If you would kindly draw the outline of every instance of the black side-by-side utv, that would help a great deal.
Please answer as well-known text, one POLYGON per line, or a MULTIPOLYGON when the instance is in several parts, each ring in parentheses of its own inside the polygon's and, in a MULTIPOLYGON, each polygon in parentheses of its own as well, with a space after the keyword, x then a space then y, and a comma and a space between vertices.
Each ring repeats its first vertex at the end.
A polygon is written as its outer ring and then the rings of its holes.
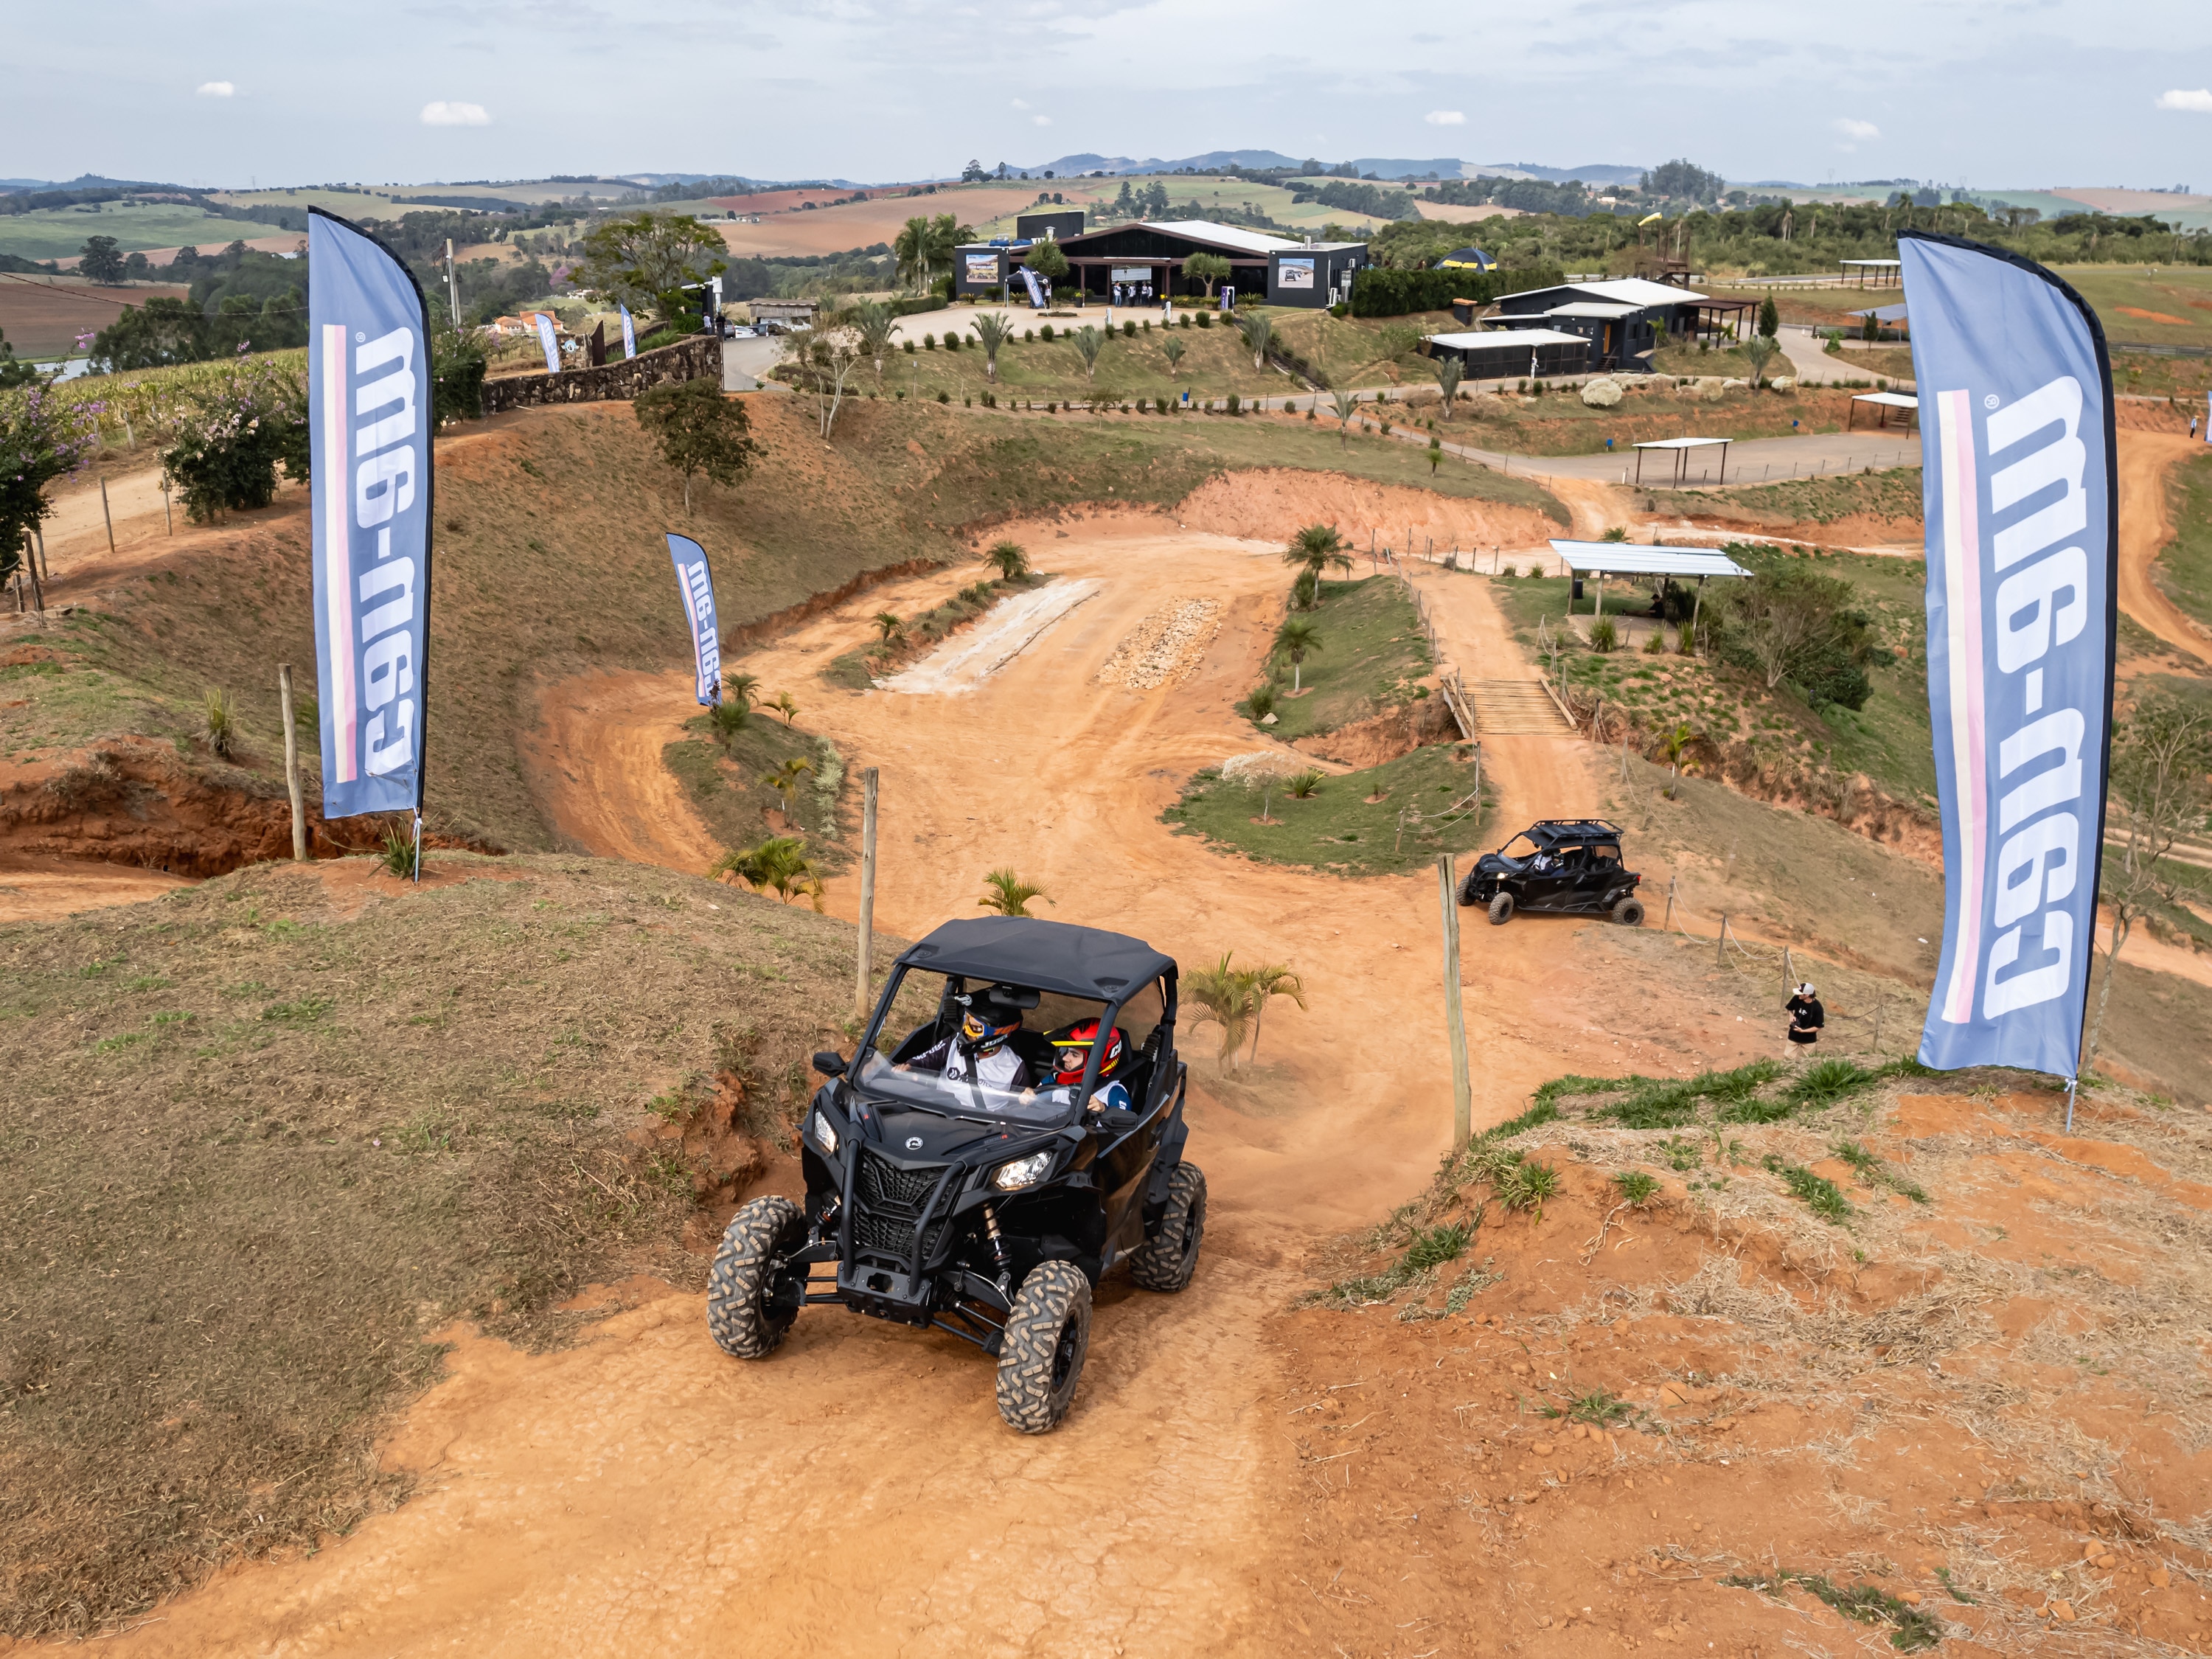
POLYGON ((1626 926, 1641 926, 1645 908, 1635 893, 1642 878, 1622 863, 1620 827, 1604 820, 1540 820, 1497 851, 1480 854, 1462 881, 1458 898, 1462 906, 1483 906, 1493 925, 1502 925, 1518 910, 1588 915, 1604 915, 1626 926))
POLYGON ((712 1268, 708 1321, 717 1344, 738 1358, 764 1358, 780 1346, 802 1307, 817 1303, 963 1337, 998 1359, 997 1401, 1006 1422, 1024 1433, 1048 1432, 1069 1410, 1086 1353, 1094 1285, 1123 1261, 1138 1286, 1172 1293, 1189 1284, 1204 1237, 1205 1176, 1184 1158, 1187 1071, 1175 1048, 1176 963, 1139 940, 1111 933, 1025 917, 949 921, 899 957, 852 1060, 817 1054, 814 1066, 827 1077, 800 1124, 806 1200, 763 1196, 742 1206, 729 1224, 712 1268), (896 1003, 923 985, 936 994, 935 1016, 896 1040, 885 1030, 896 1003), (1079 1083, 1054 1069, 1054 1055, 1078 1051, 1086 1021, 1098 1023, 1079 1083), (988 1031, 985 1054, 963 1032, 988 1031))

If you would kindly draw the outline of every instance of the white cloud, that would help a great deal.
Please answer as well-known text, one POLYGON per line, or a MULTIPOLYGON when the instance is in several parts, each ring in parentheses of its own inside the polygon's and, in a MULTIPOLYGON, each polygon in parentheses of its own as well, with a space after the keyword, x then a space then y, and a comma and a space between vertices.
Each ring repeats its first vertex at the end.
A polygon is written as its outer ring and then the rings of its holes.
POLYGON ((1847 138, 1857 142, 1877 140, 1881 136, 1879 128, 1873 123, 1850 118, 1840 118, 1833 123, 1835 130, 1847 138))
POLYGON ((1424 118, 1429 124, 1442 126, 1454 126, 1465 125, 1466 118, 1462 112, 1449 110, 1437 110, 1428 112, 1424 118))
POLYGON ((1027 101, 1018 97, 1011 100, 1011 106, 1014 109, 1019 111, 1025 111, 1030 107, 1027 101))
POLYGON ((234 95, 235 88, 233 82, 227 81, 210 81, 200 84, 196 90, 198 96, 228 99, 234 95))
POLYGON ((439 100, 424 105, 419 118, 423 125, 435 126, 481 126, 490 125, 490 118, 483 106, 473 103, 439 100))
POLYGON ((2162 93, 2155 101, 2156 108, 2202 113, 2212 113, 2212 89, 2200 88, 2191 90, 2176 88, 2162 93))
POLYGON ((1051 118, 1042 115, 1037 115, 1032 118, 1034 125, 1039 127, 1047 127, 1052 125, 1051 118))

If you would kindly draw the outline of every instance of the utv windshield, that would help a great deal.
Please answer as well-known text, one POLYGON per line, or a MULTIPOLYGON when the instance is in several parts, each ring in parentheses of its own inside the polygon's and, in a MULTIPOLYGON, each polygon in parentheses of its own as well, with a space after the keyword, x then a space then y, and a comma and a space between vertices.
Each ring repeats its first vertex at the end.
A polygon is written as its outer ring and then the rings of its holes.
MULTIPOLYGON (((1015 985, 970 980, 912 967, 904 970, 874 1044, 857 1058, 852 1080, 870 1094, 934 1111, 1044 1126, 1066 1122, 1084 1102, 1083 1083, 1090 1069, 1096 1028, 1110 1010, 1104 1003, 1015 985)), ((1147 986, 1126 1000, 1115 1018, 1121 1048, 1108 1075, 1097 1079, 1090 1104, 1108 1104, 1112 1085, 1130 1072, 1140 1045, 1160 1018, 1161 1000, 1156 987, 1147 986)))

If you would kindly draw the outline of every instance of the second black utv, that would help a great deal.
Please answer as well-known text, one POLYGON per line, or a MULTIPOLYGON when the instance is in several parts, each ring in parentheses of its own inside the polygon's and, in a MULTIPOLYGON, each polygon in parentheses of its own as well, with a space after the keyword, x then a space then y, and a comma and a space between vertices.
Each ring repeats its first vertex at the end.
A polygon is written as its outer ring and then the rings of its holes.
POLYGON ((1496 852, 1483 854, 1462 881, 1458 896, 1462 906, 1486 906, 1492 925, 1503 925, 1517 910, 1608 916, 1625 926, 1640 926, 1646 914, 1643 902, 1634 893, 1642 878, 1628 871, 1622 861, 1620 827, 1604 820, 1540 820, 1496 852))
POLYGON ((758 1197, 731 1220, 711 1271, 708 1322, 717 1344, 737 1358, 763 1358, 778 1348, 803 1307, 819 1304, 963 1338, 997 1359, 997 1402, 1005 1421, 1024 1433, 1048 1432, 1066 1415, 1085 1359, 1094 1285, 1121 1262, 1145 1290, 1178 1292, 1191 1281, 1204 1237, 1206 1179, 1184 1156, 1187 1068, 1176 1054, 1176 963, 1139 939, 1030 918, 985 918, 947 922, 900 956, 852 1059, 817 1054, 814 1064, 827 1078, 799 1126, 806 1198, 758 1197), (925 1011, 934 1014, 900 1036, 892 1025, 895 1004, 925 1011))

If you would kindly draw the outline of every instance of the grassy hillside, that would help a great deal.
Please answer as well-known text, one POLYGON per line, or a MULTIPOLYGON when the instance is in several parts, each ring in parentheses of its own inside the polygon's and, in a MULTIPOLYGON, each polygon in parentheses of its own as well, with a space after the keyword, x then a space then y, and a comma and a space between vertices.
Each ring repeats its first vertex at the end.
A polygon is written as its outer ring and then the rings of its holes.
MULTIPOLYGON (((661 533, 665 526, 697 537, 712 555, 723 626, 738 628, 878 568, 973 557, 958 534, 1020 514, 1103 501, 1167 506, 1225 470, 1267 465, 1340 473, 1565 513, 1538 485, 1471 468, 1449 469, 1431 484, 1419 452, 1376 440, 1340 446, 1319 428, 1282 420, 1024 417, 863 399, 842 416, 834 448, 820 442, 810 412, 790 397, 748 398, 767 456, 752 480, 735 492, 700 485, 687 520, 678 481, 650 453, 627 404, 530 411, 465 430, 438 445, 438 541, 429 676, 430 821, 441 832, 513 850, 550 848, 553 837, 524 781, 514 739, 535 721, 536 688, 586 667, 662 667, 680 660, 687 645, 661 533)), ((303 492, 289 491, 282 507, 177 535, 173 550, 52 621, 35 645, 0 671, 0 757, 29 760, 125 732, 171 740, 195 763, 208 759, 200 739, 204 692, 225 687, 236 697, 246 768, 271 775, 283 758, 273 665, 289 660, 312 682, 308 533, 303 492)), ((311 699, 299 711, 310 778, 317 767, 311 699)))
POLYGON ((701 1187, 726 1187, 747 1145, 679 1130, 715 1073, 741 1128, 773 1138, 796 1109, 804 1058, 849 1004, 850 929, 699 879, 573 858, 493 861, 453 854, 433 863, 437 884, 405 892, 356 864, 256 866, 151 903, 63 923, 0 928, 0 1041, 12 1057, 3 1146, 9 1197, 0 1237, 0 1365, 9 1405, 0 1419, 0 1630, 16 1636, 81 1632, 140 1612, 233 1555, 313 1544, 398 1499, 404 1482, 375 1472, 368 1449, 389 1415, 440 1373, 439 1328, 461 1315, 522 1342, 556 1341, 582 1322, 550 1306, 586 1282, 650 1266, 682 1281, 697 1272, 677 1243, 701 1187))
POLYGON ((2153 580, 2176 605, 2197 622, 2212 627, 2212 453, 2172 469, 2168 487, 2171 519, 2177 530, 2173 541, 2158 555, 2152 566, 2153 580))
POLYGON ((1270 732, 1282 741, 1327 732, 1402 706, 1413 696, 1413 682, 1432 667, 1417 614, 1395 577, 1370 577, 1357 580, 1323 582, 1319 604, 1307 616, 1321 635, 1297 676, 1304 689, 1293 696, 1291 665, 1285 660, 1276 662, 1277 723, 1270 732))
MULTIPOLYGON (((1814 556, 1821 573, 1850 580, 1874 623, 1878 649, 1866 668, 1875 690, 1863 708, 1856 712, 1827 703, 1814 708, 1785 684, 1771 692, 1753 675, 1717 660, 1625 650, 1599 654, 1570 635, 1559 660, 1566 687, 1603 700, 1650 736, 1683 724, 1721 745, 1744 744, 1750 761, 1784 775, 1833 780, 1862 772, 1893 798, 1933 805, 1936 787, 1925 685, 1924 562, 1868 554, 1820 553, 1814 556)), ((1535 647, 1538 618, 1548 618, 1548 635, 1559 637, 1570 586, 1565 579, 1488 578, 1523 643, 1535 647)), ((1649 605, 1650 591, 1613 582, 1606 596, 1607 614, 1641 616, 1649 605)), ((1730 544, 1731 555, 1749 564, 1808 556, 1730 544)), ((1596 598, 1593 583, 1577 609, 1587 618, 1596 598)))
POLYGON ((1879 472, 1828 475, 1814 478, 1682 492, 1679 499, 1691 514, 1743 518, 1746 521, 1782 524, 1830 524, 1860 516, 1917 521, 1923 514, 1923 475, 1920 468, 1895 468, 1879 472))
POLYGON ((78 256, 89 236, 113 236, 123 252, 196 244, 207 252, 240 238, 251 239, 284 234, 279 226, 220 216, 188 204, 104 203, 95 210, 64 207, 0 216, 0 252, 40 261, 78 256))

